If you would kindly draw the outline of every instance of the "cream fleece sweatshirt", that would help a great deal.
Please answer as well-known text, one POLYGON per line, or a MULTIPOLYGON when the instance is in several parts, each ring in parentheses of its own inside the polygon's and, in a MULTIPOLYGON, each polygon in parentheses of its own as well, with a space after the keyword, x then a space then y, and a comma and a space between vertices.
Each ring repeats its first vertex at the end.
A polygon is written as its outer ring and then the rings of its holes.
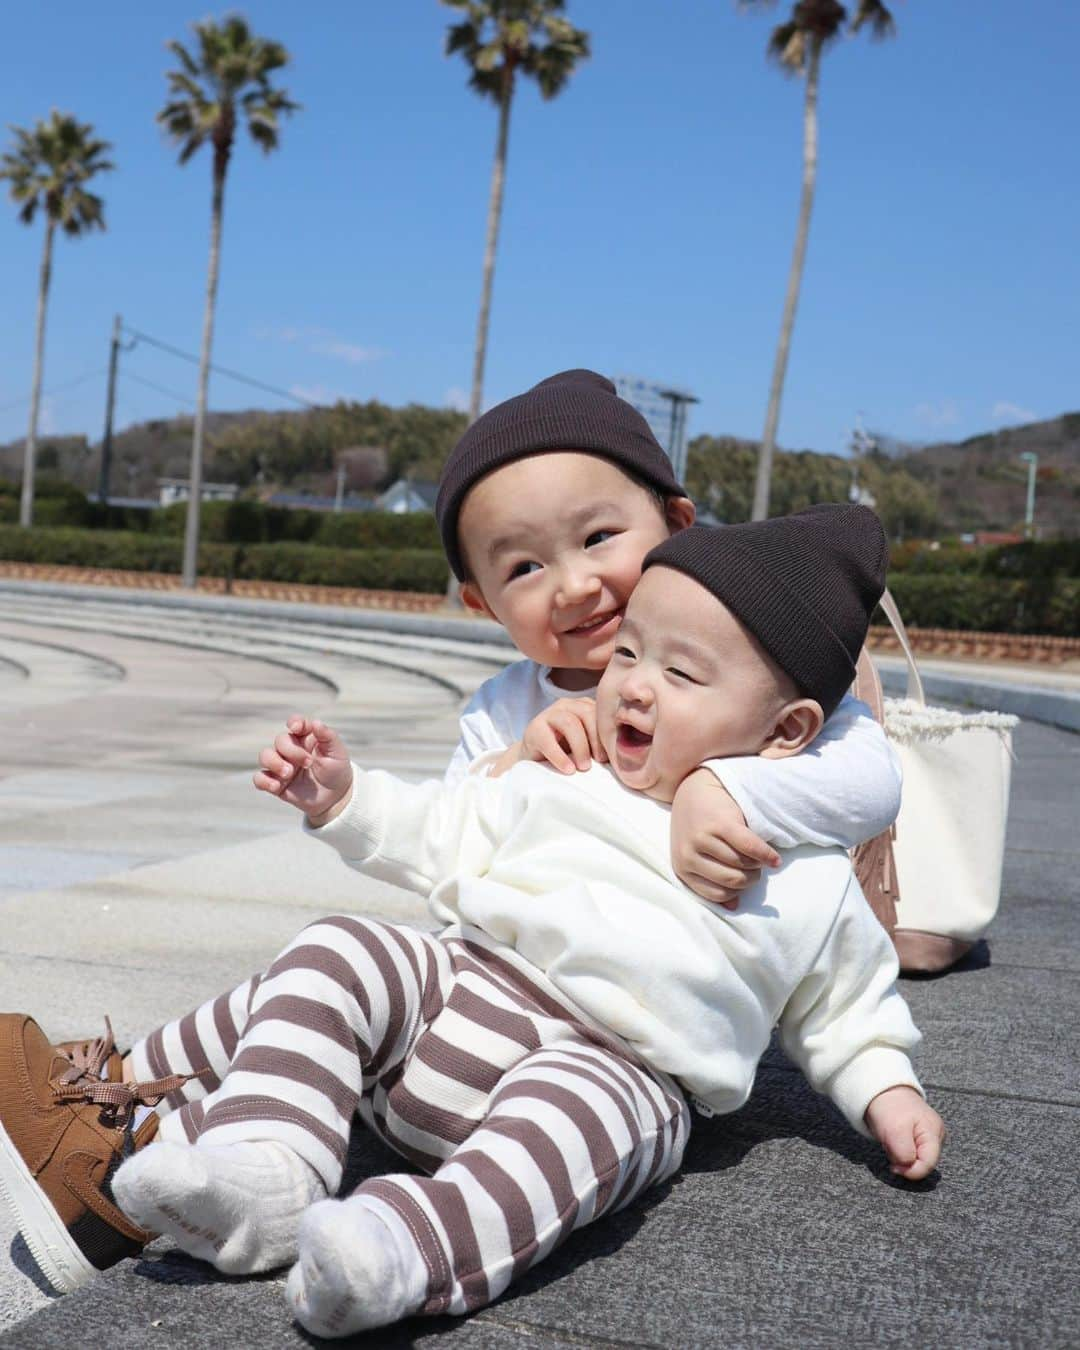
POLYGON ((745 892, 735 913, 706 904, 676 880, 669 863, 670 809, 623 787, 606 765, 567 777, 542 764, 522 763, 498 780, 475 775, 452 785, 436 781, 411 786, 388 774, 357 769, 352 796, 343 814, 313 834, 334 847, 349 865, 429 896, 435 916, 448 923, 476 926, 544 972, 565 998, 625 1041, 647 1064, 672 1076, 707 1109, 729 1113, 746 1102, 774 1025, 779 1022, 783 1046, 817 1090, 827 1093, 857 1130, 867 1134, 862 1115, 875 1094, 903 1083, 921 1091, 908 1056, 920 1037, 894 984, 898 966, 891 944, 869 910, 842 850, 802 846, 784 853, 782 866, 745 892))

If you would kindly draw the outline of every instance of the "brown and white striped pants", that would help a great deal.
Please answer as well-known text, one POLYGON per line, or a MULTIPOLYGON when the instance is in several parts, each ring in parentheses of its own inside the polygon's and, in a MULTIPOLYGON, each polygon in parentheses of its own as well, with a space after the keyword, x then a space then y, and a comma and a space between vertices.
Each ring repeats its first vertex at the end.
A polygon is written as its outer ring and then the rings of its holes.
POLYGON ((339 1188, 354 1114, 427 1175, 395 1174, 364 1181, 353 1194, 371 1207, 391 1206, 413 1235, 429 1273, 427 1313, 463 1313, 485 1305, 577 1228, 624 1205, 679 1168, 690 1122, 680 1091, 630 1057, 617 1042, 579 1020, 484 935, 472 930, 439 938, 402 927, 339 915, 307 927, 261 976, 155 1032, 132 1050, 137 1078, 210 1068, 171 1097, 161 1134, 183 1142, 273 1139, 291 1146, 321 1175, 331 1196, 339 1188))

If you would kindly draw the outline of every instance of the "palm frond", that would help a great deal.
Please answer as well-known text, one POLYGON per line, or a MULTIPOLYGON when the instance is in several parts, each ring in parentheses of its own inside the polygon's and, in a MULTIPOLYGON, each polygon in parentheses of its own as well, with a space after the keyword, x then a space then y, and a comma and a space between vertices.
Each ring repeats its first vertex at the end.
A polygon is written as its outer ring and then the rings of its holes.
POLYGON ((299 110, 301 106, 271 84, 269 76, 289 63, 289 53, 282 43, 255 35, 244 17, 233 12, 219 22, 209 19, 193 24, 194 40, 191 52, 178 40, 166 44, 181 66, 166 73, 169 99, 155 119, 178 146, 179 163, 186 163, 207 140, 213 143, 217 154, 227 157, 231 148, 239 106, 253 140, 267 153, 279 144, 278 119, 299 110))
POLYGON ((517 71, 536 80, 543 98, 552 98, 564 88, 579 61, 589 57, 589 34, 575 28, 563 15, 566 0, 443 0, 444 4, 468 15, 460 22, 448 26, 444 49, 449 56, 459 52, 469 68, 469 85, 476 93, 501 101, 508 82, 517 71))
POLYGON ((54 109, 47 120, 40 121, 31 129, 13 127, 14 149, 5 153, 0 162, 0 179, 9 182, 9 194, 19 208, 18 217, 23 223, 31 224, 39 208, 67 233, 76 236, 92 228, 104 228, 104 205, 101 198, 82 190, 82 184, 100 173, 111 171, 115 166, 105 157, 111 148, 110 143, 94 136, 91 124, 80 123, 72 116, 54 109))
POLYGON ((770 35, 766 49, 768 58, 777 64, 784 73, 792 76, 801 75, 805 67, 807 50, 806 35, 793 20, 776 26, 770 35))
POLYGON ((856 11, 850 23, 851 33, 856 34, 865 26, 869 26, 871 40, 882 40, 895 35, 896 25, 892 13, 880 0, 858 0, 856 11))
MULTIPOLYGON (((445 55, 452 55, 460 51, 468 58, 480 47, 479 27, 467 20, 457 24, 450 25, 447 31, 444 48, 445 55)), ((444 0, 444 3, 451 3, 451 0, 444 0)))

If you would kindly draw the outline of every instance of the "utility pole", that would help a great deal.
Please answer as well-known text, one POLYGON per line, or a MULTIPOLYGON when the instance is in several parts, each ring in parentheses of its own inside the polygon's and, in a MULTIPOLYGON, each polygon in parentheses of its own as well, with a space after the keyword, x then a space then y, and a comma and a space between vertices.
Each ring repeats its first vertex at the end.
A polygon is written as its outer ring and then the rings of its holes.
POLYGON ((104 433, 103 433, 99 479, 98 500, 103 507, 107 505, 112 448, 113 420, 115 401, 115 391, 122 322, 120 315, 115 315, 110 351, 104 433))
POLYGON ((343 457, 340 457, 338 465, 336 479, 336 488, 334 506, 334 513, 342 513, 346 472, 346 465, 343 457))
POLYGON ((1034 539, 1034 513, 1036 478, 1038 462, 1038 455, 1034 452, 1021 452, 1019 456, 1020 460, 1026 462, 1028 466, 1026 506, 1025 513, 1025 539, 1034 539))
POLYGON ((700 402, 698 398, 682 390, 670 389, 657 390, 658 395, 670 402, 671 408, 669 434, 668 456, 672 463, 675 477, 679 482, 683 482, 686 470, 685 435, 688 406, 700 402))

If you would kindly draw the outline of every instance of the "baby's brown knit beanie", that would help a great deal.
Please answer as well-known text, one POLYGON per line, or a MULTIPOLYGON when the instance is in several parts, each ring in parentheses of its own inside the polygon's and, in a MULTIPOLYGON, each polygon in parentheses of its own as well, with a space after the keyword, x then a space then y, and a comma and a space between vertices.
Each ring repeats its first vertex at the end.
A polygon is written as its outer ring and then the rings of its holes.
POLYGON ((786 517, 719 527, 693 526, 673 535, 648 553, 642 568, 661 565, 683 572, 701 584, 731 610, 794 681, 802 694, 818 701, 828 717, 849 688, 874 609, 884 589, 888 557, 888 543, 878 517, 865 506, 824 503, 786 517))

